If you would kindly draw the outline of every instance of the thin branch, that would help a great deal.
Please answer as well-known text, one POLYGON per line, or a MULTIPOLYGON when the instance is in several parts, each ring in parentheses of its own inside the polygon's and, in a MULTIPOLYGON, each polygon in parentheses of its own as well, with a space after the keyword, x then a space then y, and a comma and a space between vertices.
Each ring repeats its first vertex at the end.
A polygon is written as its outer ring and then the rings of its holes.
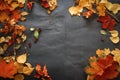
POLYGON ((120 21, 115 15, 111 13, 107 10, 105 11, 112 17, 119 23, 120 23, 120 21))

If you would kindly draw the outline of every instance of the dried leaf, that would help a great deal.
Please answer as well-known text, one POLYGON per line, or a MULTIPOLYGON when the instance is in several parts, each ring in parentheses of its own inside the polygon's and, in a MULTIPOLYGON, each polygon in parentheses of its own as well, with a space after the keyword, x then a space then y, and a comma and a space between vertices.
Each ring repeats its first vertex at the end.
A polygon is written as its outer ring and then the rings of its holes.
POLYGON ((100 32, 102 35, 106 35, 108 33, 104 30, 100 30, 100 32))
POLYGON ((57 0, 49 0, 48 5, 49 3, 49 10, 52 11, 56 8, 58 4, 57 5, 57 0))
POLYGON ((21 74, 17 74, 16 76, 15 74, 14 80, 24 80, 24 76, 21 74))
POLYGON ((111 30, 113 31, 108 31, 110 32, 112 37, 118 37, 118 31, 116 30, 111 30))
POLYGON ((28 12, 25 11, 20 14, 23 16, 29 15, 28 14, 28 12))
POLYGON ((27 53, 23 54, 17 57, 16 59, 18 63, 25 63, 27 58, 27 54, 25 54, 27 53))
POLYGON ((27 0, 18 0, 18 2, 24 4, 26 1, 27 0))
POLYGON ((102 23, 102 27, 101 25, 102 29, 104 29, 114 30, 114 28, 117 23, 114 19, 113 19, 107 14, 104 16, 100 16, 98 20, 98 21, 102 23))
POLYGON ((32 10, 33 6, 33 2, 27 2, 27 6, 29 10, 32 10))
POLYGON ((120 9, 120 4, 112 4, 111 2, 107 1, 106 4, 106 8, 111 11, 115 14, 117 14, 120 9))
POLYGON ((80 16, 80 15, 83 10, 83 9, 78 6, 76 7, 73 6, 69 8, 69 11, 72 16, 76 15, 75 16, 77 15, 78 16, 80 16))
POLYGON ((36 29, 34 27, 30 27, 30 31, 34 31, 36 29))
POLYGON ((31 75, 32 71, 33 73, 34 68, 28 67, 24 67, 23 70, 23 74, 28 75, 28 76, 31 75))
POLYGON ((106 11, 105 13, 106 10, 105 5, 104 3, 99 3, 99 4, 96 9, 97 9, 99 17, 100 16, 105 16, 106 11))
POLYGON ((22 18, 19 20, 24 21, 27 19, 25 17, 20 17, 22 18))
POLYGON ((14 78, 14 76, 17 72, 17 70, 16 66, 15 66, 13 61, 11 61, 8 63, 6 63, 6 62, 3 58, 0 62, 0 77, 7 78, 14 78))
POLYGON ((42 0, 41 5, 45 8, 49 8, 49 5, 47 0, 42 0))
POLYGON ((19 4, 16 2, 12 2, 11 7, 12 7, 11 10, 15 10, 15 8, 19 7, 19 4))
POLYGON ((117 44, 120 40, 120 38, 118 37, 110 37, 110 39, 113 43, 117 44))

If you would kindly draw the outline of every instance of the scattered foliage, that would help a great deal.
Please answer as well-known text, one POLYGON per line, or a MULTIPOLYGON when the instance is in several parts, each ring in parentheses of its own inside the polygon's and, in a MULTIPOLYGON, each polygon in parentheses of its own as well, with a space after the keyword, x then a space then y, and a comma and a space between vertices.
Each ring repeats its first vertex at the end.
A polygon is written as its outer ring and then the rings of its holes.
POLYGON ((111 51, 110 51, 109 47, 108 49, 101 50, 99 49, 96 51, 97 57, 93 56, 94 57, 90 57, 89 63, 90 65, 85 68, 85 72, 88 74, 87 80, 110 80, 116 78, 118 76, 119 72, 118 70, 120 65, 119 64, 119 58, 118 53, 119 55, 120 50, 116 48, 115 50, 111 51))

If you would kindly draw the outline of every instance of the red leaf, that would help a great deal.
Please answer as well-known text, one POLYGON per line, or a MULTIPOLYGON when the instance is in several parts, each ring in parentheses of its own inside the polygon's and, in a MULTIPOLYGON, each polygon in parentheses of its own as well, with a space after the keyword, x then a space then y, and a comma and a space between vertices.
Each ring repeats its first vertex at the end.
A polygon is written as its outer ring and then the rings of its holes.
POLYGON ((112 65, 113 61, 113 57, 109 55, 107 56, 105 57, 107 58, 99 58, 98 60, 98 64, 101 68, 105 69, 110 66, 112 65))
POLYGON ((42 0, 41 5, 45 8, 49 8, 49 4, 48 4, 47 0, 42 0))
POLYGON ((114 30, 114 28, 117 23, 117 22, 108 15, 107 14, 104 16, 100 16, 98 20, 98 21, 102 23, 102 26, 100 26, 104 29, 114 30))
POLYGON ((27 6, 29 10, 32 10, 33 6, 33 2, 27 2, 27 6))

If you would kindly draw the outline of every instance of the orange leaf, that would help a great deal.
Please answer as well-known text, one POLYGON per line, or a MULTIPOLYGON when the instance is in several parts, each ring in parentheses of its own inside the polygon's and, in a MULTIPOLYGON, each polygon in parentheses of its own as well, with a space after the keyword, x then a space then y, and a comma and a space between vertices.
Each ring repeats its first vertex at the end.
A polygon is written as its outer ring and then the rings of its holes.
POLYGON ((0 76, 4 78, 13 78, 16 73, 17 73, 17 69, 16 66, 15 66, 13 61, 11 61, 8 63, 6 63, 6 62, 3 58, 0 62, 0 76))

